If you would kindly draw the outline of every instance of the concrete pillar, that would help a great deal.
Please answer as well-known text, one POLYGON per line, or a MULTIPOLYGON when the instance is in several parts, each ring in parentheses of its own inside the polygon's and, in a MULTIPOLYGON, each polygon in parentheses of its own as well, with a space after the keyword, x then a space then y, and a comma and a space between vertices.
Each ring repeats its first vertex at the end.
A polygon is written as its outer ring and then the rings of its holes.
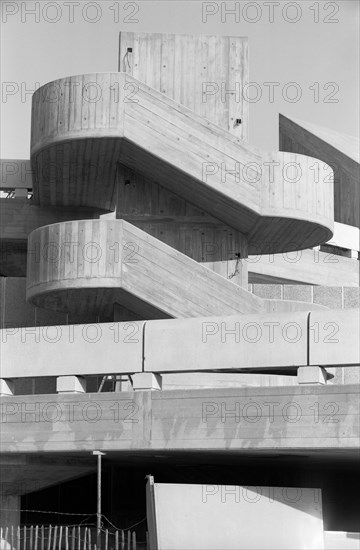
POLYGON ((114 391, 117 392, 123 392, 132 391, 133 389, 130 379, 131 378, 127 375, 119 375, 115 377, 115 387, 114 391))
POLYGON ((152 373, 137 373, 131 376, 134 391, 157 390, 162 390, 162 379, 161 375, 156 374, 152 373))
MULTIPOLYGON (((0 526, 3 530, 12 526, 16 529, 20 524, 20 520, 21 498, 19 495, 8 495, 0 494, 0 506, 1 510, 0 519, 0 526)), ((0 539, 0 548, 3 549, 3 543, 0 539)), ((9 537, 7 542, 10 542, 9 537)))
POLYGON ((58 376, 56 384, 56 391, 59 393, 86 393, 86 381, 84 377, 78 376, 58 376))
POLYGON ((0 379, 0 396, 10 396, 14 395, 14 382, 10 379, 0 379))
POLYGON ((317 366, 304 366, 298 368, 297 375, 299 385, 300 384, 310 384, 323 385, 327 383, 327 372, 325 368, 317 366))
POLYGON ((28 190, 25 188, 16 188, 15 191, 15 198, 20 198, 27 199, 28 195, 28 190))

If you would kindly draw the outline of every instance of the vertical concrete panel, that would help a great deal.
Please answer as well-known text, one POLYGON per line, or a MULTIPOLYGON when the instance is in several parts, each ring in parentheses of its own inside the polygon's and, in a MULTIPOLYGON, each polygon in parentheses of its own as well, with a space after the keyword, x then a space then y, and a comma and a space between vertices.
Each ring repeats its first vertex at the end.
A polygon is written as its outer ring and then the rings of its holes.
POLYGON ((130 73, 136 78, 182 104, 242 139, 248 139, 248 104, 243 97, 243 87, 249 80, 248 47, 247 38, 227 36, 145 33, 121 32, 120 38, 119 65, 120 70, 130 73), (242 122, 236 123, 236 118, 242 122))
POLYGON ((331 165, 334 170, 334 213, 335 221, 354 226, 359 228, 360 214, 360 200, 358 142, 355 138, 346 140, 342 134, 305 122, 292 120, 280 115, 279 122, 279 150, 293 152, 311 156, 331 165))
POLYGON ((180 548, 184 550, 208 550, 221 548, 225 550, 244 548, 249 549, 295 549, 304 548, 317 550, 324 549, 321 493, 320 489, 285 487, 249 487, 213 485, 167 484, 158 484, 154 483, 152 497, 148 483, 147 490, 147 513, 151 519, 149 527, 150 540, 157 539, 157 543, 149 546, 153 549, 174 550, 180 548))

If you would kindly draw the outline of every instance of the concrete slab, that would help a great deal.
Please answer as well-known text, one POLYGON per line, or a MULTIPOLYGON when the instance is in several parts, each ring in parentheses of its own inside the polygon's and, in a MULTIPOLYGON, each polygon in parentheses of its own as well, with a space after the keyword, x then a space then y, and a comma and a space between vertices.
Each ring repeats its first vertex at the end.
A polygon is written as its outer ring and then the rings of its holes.
POLYGON ((238 369, 248 367, 283 367, 307 365, 307 326, 308 312, 295 312, 278 314, 217 317, 153 321, 147 324, 145 332, 145 349, 144 370, 150 372, 199 371, 222 369, 238 369))
POLYGON ((20 327, 1 330, 1 378, 17 378, 51 376, 63 376, 101 374, 133 373, 142 371, 142 335, 144 322, 133 321, 128 323, 109 323, 78 325, 61 325, 45 327, 20 327))
POLYGON ((278 453, 284 450, 298 450, 307 455, 323 451, 357 455, 359 443, 359 402, 357 385, 331 386, 315 386, 278 387, 164 391, 148 391, 111 393, 16 396, 3 398, 1 409, 1 443, 3 453, 89 452, 95 449, 106 451, 166 452, 181 451, 245 452, 253 449, 278 453))

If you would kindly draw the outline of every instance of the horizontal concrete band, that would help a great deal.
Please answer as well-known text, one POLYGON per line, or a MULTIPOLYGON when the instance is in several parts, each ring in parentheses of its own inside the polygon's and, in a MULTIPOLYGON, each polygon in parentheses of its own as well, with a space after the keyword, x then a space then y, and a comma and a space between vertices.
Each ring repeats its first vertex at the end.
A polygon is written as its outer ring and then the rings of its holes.
POLYGON ((11 328, 1 330, 1 378, 10 378, 123 373, 152 372, 185 372, 298 367, 303 366, 351 366, 360 364, 360 352, 358 343, 359 325, 359 309, 349 310, 331 310, 274 314, 261 314, 144 321, 117 323, 11 328))
POLYGON ((94 449, 109 451, 151 452, 157 450, 168 452, 177 451, 240 451, 267 450, 276 454, 282 449, 304 449, 317 451, 333 449, 345 455, 352 449, 356 454, 359 443, 359 416, 358 385, 328 386, 261 388, 235 388, 188 390, 125 392, 115 394, 110 392, 85 394, 12 396, 3 401, 1 412, 2 453, 32 453, 40 449, 44 452, 90 451, 94 449))

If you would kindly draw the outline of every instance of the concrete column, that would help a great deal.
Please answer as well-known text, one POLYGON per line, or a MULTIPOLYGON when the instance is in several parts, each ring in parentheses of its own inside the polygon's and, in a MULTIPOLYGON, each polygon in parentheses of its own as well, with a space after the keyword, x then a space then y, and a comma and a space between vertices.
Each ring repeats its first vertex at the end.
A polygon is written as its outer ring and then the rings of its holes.
MULTIPOLYGON (((12 526, 16 529, 20 524, 20 519, 21 497, 18 495, 8 495, 0 494, 0 506, 1 510, 0 519, 0 527, 4 530, 12 526)), ((3 542, 4 541, 0 540, 0 548, 3 549, 3 542)), ((9 537, 7 542, 10 542, 9 537)))
POLYGON ((84 377, 78 376, 58 376, 56 384, 56 391, 59 393, 86 393, 86 381, 84 377))
POLYGON ((134 391, 157 390, 162 390, 162 379, 161 375, 156 374, 152 373, 137 373, 131 376, 134 391))
POLYGON ((15 191, 15 198, 20 198, 27 199, 28 195, 28 190, 25 188, 16 188, 15 191))
POLYGON ((129 375, 119 375, 115 377, 115 392, 124 392, 131 391, 133 390, 129 375))
POLYGON ((297 375, 299 385, 300 384, 310 384, 323 385, 327 383, 327 372, 325 368, 317 366, 304 366, 298 368, 297 375))
POLYGON ((10 396, 14 395, 14 382, 10 379, 0 379, 0 396, 10 396))

